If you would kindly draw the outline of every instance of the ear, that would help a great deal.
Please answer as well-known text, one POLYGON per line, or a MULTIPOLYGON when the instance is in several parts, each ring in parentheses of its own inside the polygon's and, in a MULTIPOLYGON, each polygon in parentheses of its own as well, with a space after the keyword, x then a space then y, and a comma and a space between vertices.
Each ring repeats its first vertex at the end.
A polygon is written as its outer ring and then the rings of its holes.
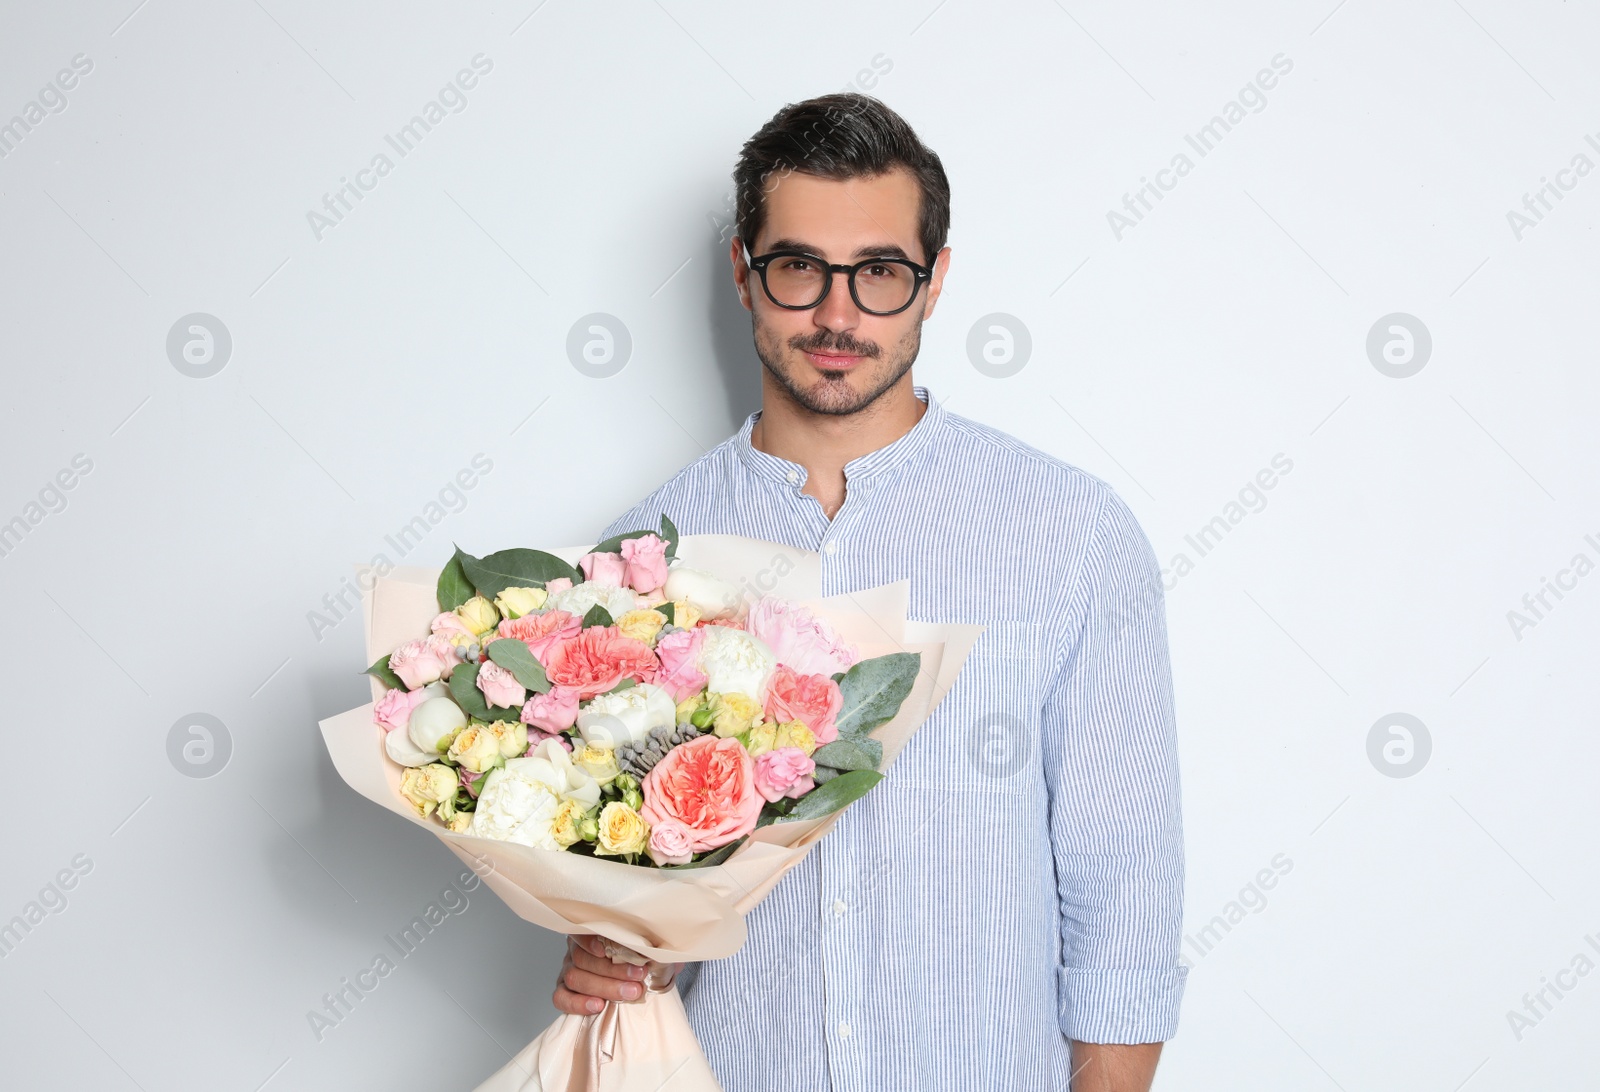
POLYGON ((733 280, 742 305, 748 311, 753 310, 751 295, 751 276, 752 272, 743 257, 744 244, 740 237, 734 236, 730 244, 730 259, 733 269, 733 280))
POLYGON ((924 320, 933 316, 935 307, 942 292, 942 284, 949 265, 951 254, 950 246, 946 246, 939 252, 933 265, 932 275, 929 284, 927 300, 923 313, 924 320))

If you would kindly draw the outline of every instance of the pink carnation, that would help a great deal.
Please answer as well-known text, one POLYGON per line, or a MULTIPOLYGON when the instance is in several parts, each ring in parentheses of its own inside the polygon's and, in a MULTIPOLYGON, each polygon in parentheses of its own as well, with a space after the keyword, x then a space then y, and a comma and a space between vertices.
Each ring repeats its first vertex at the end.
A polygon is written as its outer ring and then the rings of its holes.
POLYGON ((671 749, 647 774, 642 783, 643 805, 639 813, 652 828, 674 820, 686 828, 689 853, 699 853, 717 848, 753 831, 765 800, 755 786, 754 765, 745 747, 737 739, 703 735, 671 749))
POLYGON ((578 564, 584 575, 586 581, 606 586, 619 587, 623 586, 626 570, 623 558, 617 554, 608 552, 588 553, 580 558, 578 564))
POLYGON ((521 757, 528 757, 533 755, 540 744, 547 740, 556 740, 568 753, 573 753, 575 749, 573 743, 569 737, 560 733, 550 733, 531 727, 528 733, 529 747, 521 757))
POLYGON ((654 682, 658 667, 658 659, 647 644, 623 635, 613 626, 592 626, 583 630, 575 637, 556 646, 544 666, 549 680, 555 685, 568 687, 577 692, 579 700, 586 700, 612 689, 624 678, 632 678, 636 682, 654 682))
POLYGON ((773 802, 785 797, 800 798, 815 788, 814 773, 815 763, 802 749, 795 747, 780 747, 762 754, 754 761, 754 782, 757 790, 766 801, 773 802))
POLYGON ((708 677, 698 669, 697 664, 704 638, 704 631, 698 628, 678 630, 668 634, 657 641, 655 652, 660 662, 660 669, 654 682, 672 696, 675 702, 681 702, 705 687, 708 677))
POLYGON ((485 660, 482 664, 476 678, 477 688, 483 693, 488 705, 503 708, 520 707, 526 698, 526 690, 508 669, 492 661, 485 660))
POLYGON ((842 708, 842 694, 837 683, 828 675, 799 675, 786 664, 780 663, 771 676, 765 703, 765 712, 768 718, 779 723, 799 720, 809 727, 820 745, 832 742, 839 736, 835 720, 842 708))
POLYGON ((532 728, 548 733, 558 733, 570 728, 575 724, 579 703, 577 692, 563 686, 555 686, 547 693, 533 695, 523 707, 520 719, 532 728))
POLYGON ((818 618, 808 609, 774 597, 763 597, 750 608, 745 629, 768 645, 779 663, 786 664, 800 675, 828 675, 847 670, 859 659, 859 651, 842 640, 825 620, 818 618))
POLYGON ((458 661, 453 646, 440 636, 430 636, 403 644, 392 653, 389 659, 389 667, 402 681, 409 690, 414 690, 449 676, 458 661))
POLYGON ((516 619, 501 620, 497 629, 497 636, 504 638, 515 638, 524 641, 535 658, 543 665, 554 646, 578 635, 581 629, 581 619, 569 612, 551 608, 543 613, 529 614, 516 619))
POLYGON ((375 724, 387 731, 405 727, 408 723, 411 712, 419 704, 431 695, 422 690, 409 691, 398 689, 391 689, 386 691, 374 706, 373 719, 375 724))
POLYGON ((667 577, 666 541, 653 533, 624 541, 620 545, 621 557, 625 564, 625 579, 630 586, 640 593, 652 593, 663 587, 667 577))

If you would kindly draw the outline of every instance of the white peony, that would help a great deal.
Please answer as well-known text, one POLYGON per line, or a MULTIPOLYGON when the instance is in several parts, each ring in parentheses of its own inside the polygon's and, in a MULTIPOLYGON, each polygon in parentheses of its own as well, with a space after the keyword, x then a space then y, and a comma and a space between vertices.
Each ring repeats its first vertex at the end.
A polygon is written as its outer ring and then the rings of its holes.
POLYGON ((549 595, 546 607, 567 611, 581 618, 595 605, 603 606, 614 619, 637 607, 640 597, 630 588, 610 586, 592 582, 585 582, 549 595))
POLYGON ((685 566, 674 566, 670 570, 661 593, 669 600, 684 600, 701 612, 701 618, 708 621, 733 617, 738 614, 741 603, 740 591, 733 585, 710 573, 685 566))
POLYGON ((676 705, 669 693, 657 686, 645 682, 616 692, 599 695, 587 703, 578 713, 576 726, 585 742, 603 744, 614 748, 623 742, 642 742, 654 728, 671 727, 676 723, 676 705))
POLYGON ((543 784, 561 800, 571 799, 580 802, 586 810, 595 806, 599 801, 600 785, 593 776, 574 763, 571 755, 560 742, 554 739, 545 739, 528 756, 506 760, 506 768, 513 771, 518 777, 543 784))
POLYGON ((466 833, 475 836, 557 851, 563 848, 553 835, 552 822, 561 803, 556 793, 543 782, 522 776, 508 765, 494 770, 487 775, 466 833))
POLYGON ((401 726, 390 730, 385 735, 385 750, 390 759, 403 767, 420 767, 436 762, 440 755, 436 752, 419 750, 410 737, 407 727, 401 726))
POLYGON ((417 749, 441 754, 445 752, 457 733, 466 726, 467 717, 451 698, 443 697, 433 697, 420 703, 412 712, 407 727, 410 738, 417 749))
POLYGON ((697 663, 698 669, 707 676, 706 690, 713 693, 743 693, 760 705, 765 700, 767 685, 776 664, 776 658, 770 648, 758 638, 744 631, 724 626, 710 625, 703 628, 704 637, 697 663))

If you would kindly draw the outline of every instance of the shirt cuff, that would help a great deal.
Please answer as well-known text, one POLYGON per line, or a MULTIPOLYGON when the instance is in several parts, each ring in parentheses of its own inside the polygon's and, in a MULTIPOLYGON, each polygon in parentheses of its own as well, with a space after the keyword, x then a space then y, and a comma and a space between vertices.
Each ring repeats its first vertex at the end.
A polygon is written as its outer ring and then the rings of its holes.
POLYGON ((1163 1042, 1175 1036, 1188 967, 1180 964, 1166 970, 1148 969, 1058 969, 1058 1016, 1063 1033, 1071 1040, 1100 1044, 1135 1044, 1163 1042))

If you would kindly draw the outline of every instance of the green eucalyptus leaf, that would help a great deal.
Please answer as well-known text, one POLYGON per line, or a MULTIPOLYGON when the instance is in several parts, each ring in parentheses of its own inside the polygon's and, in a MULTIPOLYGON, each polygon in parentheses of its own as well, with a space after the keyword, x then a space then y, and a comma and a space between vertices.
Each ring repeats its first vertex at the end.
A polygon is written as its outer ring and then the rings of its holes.
POLYGON ((487 722, 507 719, 508 710, 498 707, 489 707, 482 692, 476 685, 480 664, 458 664, 453 670, 449 680, 449 690, 457 705, 470 717, 487 722))
POLYGON ((403 691, 407 689, 402 681, 392 670, 389 666, 389 656, 385 655, 380 658, 364 672, 376 678, 388 689, 398 689, 403 691))
POLYGON ((462 553, 461 562, 464 573, 476 588, 478 594, 492 600, 507 587, 543 587, 548 581, 560 578, 571 579, 575 584, 582 581, 582 574, 560 558, 542 551, 522 548, 514 548, 496 552, 478 560, 462 553))
POLYGON ((892 719, 911 690, 920 667, 920 653, 892 653, 859 662, 847 671, 839 681, 843 704, 836 721, 841 736, 864 734, 892 719))
POLYGON ((589 628, 595 626, 610 626, 614 624, 614 620, 611 614, 601 605, 597 604, 590 608, 583 617, 580 628, 589 628))
POLYGON ((680 535, 676 527, 670 519, 663 513, 661 519, 660 537, 666 541, 666 556, 670 559, 675 558, 680 535))
POLYGON ((855 770, 839 774, 799 799, 792 811, 784 816, 783 820, 813 819, 825 817, 857 800, 882 780, 883 775, 873 770, 855 770))
POLYGON ((667 601, 652 609, 654 609, 663 614, 666 620, 666 624, 675 624, 675 604, 671 601, 667 601))
POLYGON ((817 766, 826 766, 843 771, 854 770, 877 770, 882 760, 882 741, 865 736, 857 737, 842 737, 817 749, 812 757, 817 766))
POLYGON ((508 670, 520 685, 533 692, 546 694, 551 688, 545 670, 523 641, 512 638, 504 638, 490 642, 484 650, 491 661, 508 670))
POLYGON ((441 611, 453 611, 475 595, 472 583, 468 578, 463 566, 463 559, 475 560, 456 547, 454 554, 442 570, 437 583, 437 599, 441 611))

